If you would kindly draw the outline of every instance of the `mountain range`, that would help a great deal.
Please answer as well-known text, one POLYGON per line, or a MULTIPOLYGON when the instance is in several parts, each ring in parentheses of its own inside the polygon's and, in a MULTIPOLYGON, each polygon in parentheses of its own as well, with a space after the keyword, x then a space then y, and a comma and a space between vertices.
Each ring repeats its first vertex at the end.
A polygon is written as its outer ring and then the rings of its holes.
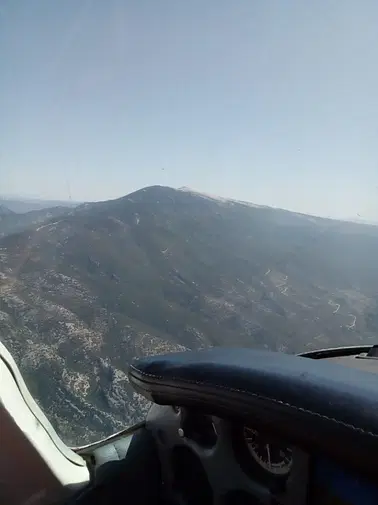
POLYGON ((129 386, 126 373, 128 363, 134 356, 216 346, 240 346, 262 348, 291 353, 331 346, 378 342, 378 227, 320 218, 197 193, 186 188, 180 190, 153 185, 116 200, 78 205, 75 209, 62 207, 47 210, 38 222, 27 213, 18 215, 24 221, 10 220, 12 213, 0 221, 0 336, 10 349, 19 365, 32 392, 65 441, 72 444, 85 443, 111 433, 142 418, 148 406, 129 386))
POLYGON ((64 207, 73 208, 79 205, 79 202, 66 201, 54 200, 43 200, 32 198, 27 198, 12 196, 0 196, 0 210, 2 206, 13 212, 20 213, 24 213, 32 211, 37 211, 54 207, 64 207))

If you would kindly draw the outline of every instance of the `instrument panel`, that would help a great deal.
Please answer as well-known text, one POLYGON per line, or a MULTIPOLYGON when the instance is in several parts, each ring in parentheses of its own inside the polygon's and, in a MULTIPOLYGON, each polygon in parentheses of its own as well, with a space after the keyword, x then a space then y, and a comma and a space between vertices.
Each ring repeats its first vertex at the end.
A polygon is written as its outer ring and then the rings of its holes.
POLYGON ((153 432, 158 443, 159 454, 162 464, 163 478, 166 488, 168 501, 175 503, 217 504, 228 505, 259 505, 264 504, 293 505, 378 505, 378 489, 371 484, 346 473, 336 465, 291 445, 272 434, 257 430, 252 422, 249 426, 241 426, 233 422, 183 408, 153 405, 147 420, 147 426, 153 432), (339 490, 351 489, 348 494, 339 490), (341 482, 342 486, 338 488, 336 484, 341 482), (171 494, 173 488, 175 495, 171 494))
POLYGON ((309 458, 306 453, 274 437, 258 430, 253 426, 243 426, 233 422, 192 410, 176 407, 154 405, 151 408, 146 424, 153 433, 157 442, 167 494, 167 501, 174 503, 193 503, 200 504, 245 505, 256 504, 305 505, 306 499, 309 458), (186 496, 171 496, 171 489, 176 493, 185 489, 186 496), (209 501, 203 501, 200 496, 213 496, 209 501))

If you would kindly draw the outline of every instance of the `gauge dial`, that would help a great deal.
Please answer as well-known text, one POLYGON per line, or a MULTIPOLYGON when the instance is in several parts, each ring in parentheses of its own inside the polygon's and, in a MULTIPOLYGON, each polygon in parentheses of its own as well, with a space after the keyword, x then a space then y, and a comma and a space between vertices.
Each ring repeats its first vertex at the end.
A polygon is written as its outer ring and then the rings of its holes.
POLYGON ((276 476, 286 476, 290 473, 293 461, 292 456, 292 451, 290 448, 281 446, 274 442, 273 443, 266 437, 255 430, 244 426, 244 436, 249 452, 257 464, 264 470, 270 474, 276 476))

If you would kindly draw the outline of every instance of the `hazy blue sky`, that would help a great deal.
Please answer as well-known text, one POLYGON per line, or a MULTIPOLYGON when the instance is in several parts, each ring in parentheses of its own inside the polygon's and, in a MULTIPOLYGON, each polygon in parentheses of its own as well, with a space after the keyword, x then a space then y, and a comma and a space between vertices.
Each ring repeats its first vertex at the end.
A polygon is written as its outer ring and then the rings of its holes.
POLYGON ((0 193, 67 199, 69 182, 73 200, 93 200, 117 197, 147 185, 189 186, 201 191, 323 215, 349 217, 358 214, 366 218, 378 218, 378 0, 91 0, 0 0, 0 193))

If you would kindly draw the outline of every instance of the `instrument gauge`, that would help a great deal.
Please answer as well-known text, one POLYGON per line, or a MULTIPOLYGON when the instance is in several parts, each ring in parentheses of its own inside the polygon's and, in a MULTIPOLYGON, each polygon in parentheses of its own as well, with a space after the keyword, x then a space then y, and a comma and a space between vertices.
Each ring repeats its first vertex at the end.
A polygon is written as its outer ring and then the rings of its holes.
POLYGON ((272 476, 279 477, 286 477, 290 473, 293 462, 292 450, 288 447, 282 446, 276 442, 274 442, 264 435, 253 429, 244 426, 243 434, 249 453, 260 468, 272 476))

